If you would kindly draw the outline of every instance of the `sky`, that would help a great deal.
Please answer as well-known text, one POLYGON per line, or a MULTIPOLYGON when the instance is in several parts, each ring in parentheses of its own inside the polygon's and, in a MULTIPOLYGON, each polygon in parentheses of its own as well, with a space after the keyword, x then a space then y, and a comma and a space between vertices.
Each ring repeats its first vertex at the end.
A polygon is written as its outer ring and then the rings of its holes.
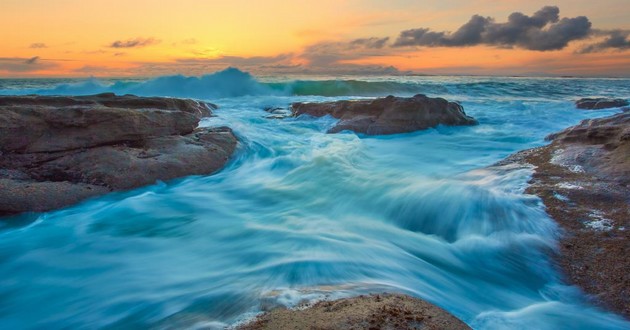
POLYGON ((201 75, 233 66, 257 75, 321 74, 326 75, 386 75, 409 74, 630 77, 630 0, 571 0, 541 1, 441 0, 437 1, 397 0, 382 1, 372 0, 265 1, 151 0, 0 0, 0 78, 23 77, 94 77, 154 76, 178 74, 201 75))

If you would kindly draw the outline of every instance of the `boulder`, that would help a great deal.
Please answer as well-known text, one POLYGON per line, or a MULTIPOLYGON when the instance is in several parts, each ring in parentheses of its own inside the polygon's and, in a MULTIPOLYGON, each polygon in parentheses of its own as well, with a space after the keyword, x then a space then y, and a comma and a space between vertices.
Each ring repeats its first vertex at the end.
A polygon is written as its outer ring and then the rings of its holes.
POLYGON ((318 103, 292 103, 292 111, 295 117, 305 114, 317 117, 328 115, 341 120, 327 133, 336 133, 347 130, 368 135, 381 135, 403 133, 426 129, 441 125, 474 125, 478 122, 473 118, 465 114, 462 106, 454 102, 450 102, 442 98, 432 98, 419 94, 409 98, 392 96, 371 100, 345 101, 318 103))
POLYGON ((0 214, 9 214, 30 211, 45 211, 73 204, 83 199, 113 191, 130 189, 154 183, 158 180, 167 180, 189 175, 203 175, 212 173, 223 167, 236 147, 236 138, 228 127, 210 128, 196 128, 200 118, 211 114, 211 109, 217 107, 195 101, 165 98, 145 98, 128 95, 99 94, 94 96, 72 97, 12 96, 0 97, 0 214))
POLYGON ((601 98, 583 98, 575 102, 577 108, 580 109, 594 110, 601 109, 620 107, 628 106, 629 104, 627 100, 623 99, 601 98))
POLYGON ((570 159, 572 163, 591 173, 600 179, 615 182, 621 185, 630 187, 630 111, 603 118, 584 120, 580 124, 548 136, 546 140, 552 140, 556 150, 556 159, 570 159))
POLYGON ((0 97, 0 151, 21 153, 52 152, 141 140, 148 137, 189 134, 195 129, 201 117, 210 115, 210 107, 206 104, 191 100, 184 100, 165 98, 145 98, 128 95, 119 97, 108 94, 100 94, 90 97, 12 96, 0 97))
POLYGON ((470 327, 456 317, 439 307, 425 301, 402 294, 389 293, 364 295, 358 297, 319 302, 307 308, 290 309, 278 308, 270 311, 259 316, 251 322, 235 328, 241 330, 278 329, 405 329, 470 329, 470 327))

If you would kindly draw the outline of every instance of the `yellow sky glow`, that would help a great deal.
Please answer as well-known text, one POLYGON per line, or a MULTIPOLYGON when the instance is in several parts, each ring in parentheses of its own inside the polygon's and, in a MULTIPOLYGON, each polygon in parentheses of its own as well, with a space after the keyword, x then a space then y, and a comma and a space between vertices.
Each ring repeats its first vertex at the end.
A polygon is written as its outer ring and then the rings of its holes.
MULTIPOLYGON (((201 74, 228 65, 249 65, 251 70, 271 65, 271 60, 261 59, 243 62, 246 57, 274 58, 276 66, 309 66, 309 47, 323 43, 348 42, 357 38, 390 37, 390 44, 402 30, 424 27, 437 31, 454 31, 474 14, 496 17, 496 21, 505 21, 510 12, 519 11, 529 15, 544 6, 546 2, 534 0, 524 4, 520 1, 455 0, 433 1, 416 1, 394 0, 387 3, 375 0, 317 1, 267 1, 139 0, 133 1, 111 0, 3 0, 0 4, 0 30, 4 32, 0 49, 0 77, 41 76, 105 76, 182 74, 201 74), (110 47, 114 42, 131 43, 135 40, 145 44, 134 47, 110 47), (207 60, 194 62, 188 60, 207 60)), ((402 71, 454 74, 484 74, 542 73, 570 75, 630 75, 630 51, 611 51, 578 55, 579 41, 562 50, 542 52, 518 49, 499 49, 492 46, 378 49, 374 55, 367 51, 358 56, 349 50, 335 63, 378 66, 393 66, 402 71)), ((627 0, 571 1, 556 1, 561 10, 560 17, 588 16, 594 28, 628 30, 627 0)))

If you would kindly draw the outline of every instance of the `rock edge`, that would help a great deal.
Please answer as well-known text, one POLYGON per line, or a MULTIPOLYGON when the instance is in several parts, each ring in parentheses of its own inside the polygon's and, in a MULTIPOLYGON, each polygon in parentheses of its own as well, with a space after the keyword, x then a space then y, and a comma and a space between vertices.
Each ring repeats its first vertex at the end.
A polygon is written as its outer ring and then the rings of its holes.
POLYGON ((380 294, 364 295, 358 297, 319 302, 305 309, 289 309, 279 308, 261 315, 251 322, 236 328, 242 330, 277 329, 429 329, 470 329, 466 324, 441 308, 422 300, 401 294, 389 293, 380 294))

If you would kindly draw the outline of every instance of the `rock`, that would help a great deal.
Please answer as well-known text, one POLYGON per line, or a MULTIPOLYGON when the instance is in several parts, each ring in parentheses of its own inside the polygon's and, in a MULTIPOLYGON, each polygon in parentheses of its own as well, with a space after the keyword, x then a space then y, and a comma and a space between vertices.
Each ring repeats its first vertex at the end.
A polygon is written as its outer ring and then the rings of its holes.
POLYGON ((341 120, 327 133, 336 133, 347 130, 370 135, 379 135, 403 133, 426 129, 440 125, 474 125, 478 122, 473 118, 466 115, 461 105, 441 98, 432 98, 419 94, 409 98, 390 96, 373 100, 343 101, 320 103, 293 103, 292 108, 294 116, 305 114, 317 117, 328 115, 341 120))
POLYGON ((265 116, 265 118, 270 119, 282 119, 284 118, 291 117, 293 114, 291 110, 286 108, 276 107, 268 107, 263 110, 269 113, 269 115, 265 116))
POLYGON ((605 118, 588 120, 547 137, 552 141, 548 146, 522 151, 502 163, 519 163, 530 164, 536 167, 525 193, 538 195, 543 201, 547 212, 562 228, 564 233, 559 246, 560 253, 557 258, 570 283, 577 285, 592 296, 597 303, 630 319, 630 259, 628 255, 630 248, 630 113, 626 112, 605 118))
POLYGON ((341 329, 470 329, 467 325, 441 308, 419 299, 400 294, 390 294, 384 293, 336 300, 319 302, 309 308, 292 310, 286 309, 275 309, 260 316, 250 323, 241 326, 236 329, 242 330, 277 329, 324 329, 328 330, 341 329))
POLYGON ((546 138, 553 141, 553 146, 563 151, 556 151, 556 159, 570 159, 573 164, 578 166, 602 180, 606 180, 624 186, 630 186, 630 111, 604 118, 585 120, 578 125, 568 128, 558 133, 552 134, 546 138))
POLYGON ((586 109, 590 110, 611 108, 628 106, 629 104, 627 100, 623 99, 599 98, 583 98, 575 102, 578 109, 586 109))
POLYGON ((191 100, 160 98, 144 98, 127 95, 119 97, 112 94, 100 94, 95 96, 73 97, 9 96, 0 98, 0 214, 9 214, 30 211, 45 211, 73 204, 83 199, 113 191, 130 189, 154 183, 158 180, 166 180, 189 175, 203 175, 212 173, 223 167, 236 147, 236 139, 229 127, 195 129, 202 116, 210 115, 211 106, 191 100))
POLYGON ((201 117, 210 115, 210 107, 197 101, 165 98, 145 98, 127 95, 118 97, 106 93, 93 96, 73 97, 28 96, 14 96, 0 97, 0 151, 5 152, 31 153, 36 152, 51 152, 92 147, 129 141, 135 141, 154 136, 190 134, 195 128, 201 117))

